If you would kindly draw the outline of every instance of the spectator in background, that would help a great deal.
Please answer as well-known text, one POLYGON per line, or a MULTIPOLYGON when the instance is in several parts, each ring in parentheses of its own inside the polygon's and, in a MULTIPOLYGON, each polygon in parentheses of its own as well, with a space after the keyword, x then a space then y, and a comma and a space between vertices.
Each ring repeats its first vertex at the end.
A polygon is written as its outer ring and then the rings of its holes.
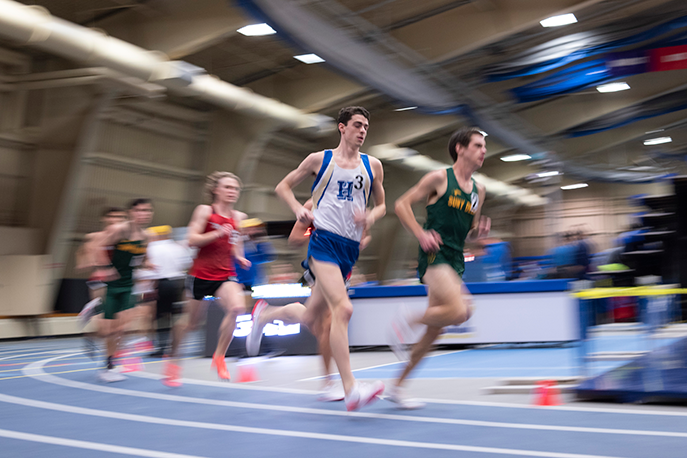
POLYGON ((273 284, 276 283, 297 283, 300 277, 299 273, 296 273, 293 267, 290 263, 286 262, 274 262, 271 267, 271 273, 269 277, 269 283, 273 284))
POLYGON ((582 279, 586 278, 588 273, 590 270, 592 246, 588 239, 587 234, 583 228, 579 228, 575 236, 576 243, 575 244, 575 278, 582 279))
POLYGON ((148 258, 154 269, 154 277, 157 281, 157 303, 151 318, 157 321, 155 351, 149 356, 156 357, 162 357, 169 344, 169 329, 172 325, 172 318, 173 314, 182 312, 181 307, 174 307, 183 301, 184 280, 186 272, 193 262, 189 247, 172 239, 172 227, 165 225, 148 229, 153 235, 153 239, 148 246, 148 258), (169 327, 162 327, 160 321, 164 318, 169 318, 169 327))
POLYGON ((243 284, 246 291, 250 291, 253 286, 265 284, 268 282, 267 274, 265 270, 265 264, 276 260, 276 254, 272 244, 268 241, 264 223, 259 218, 252 218, 243 221, 241 225, 243 236, 245 258, 249 260, 251 264, 248 268, 243 268, 237 264, 236 269, 239 283, 243 284))
POLYGON ((490 237, 480 242, 484 250, 484 256, 483 261, 487 274, 487 281, 506 281, 512 279, 513 273, 512 258, 510 244, 496 237, 490 237))
POLYGON ((573 267, 575 264, 575 248, 571 242, 571 234, 566 232, 567 233, 559 234, 559 245, 550 251, 549 253, 552 259, 553 268, 549 278, 573 278, 573 267))

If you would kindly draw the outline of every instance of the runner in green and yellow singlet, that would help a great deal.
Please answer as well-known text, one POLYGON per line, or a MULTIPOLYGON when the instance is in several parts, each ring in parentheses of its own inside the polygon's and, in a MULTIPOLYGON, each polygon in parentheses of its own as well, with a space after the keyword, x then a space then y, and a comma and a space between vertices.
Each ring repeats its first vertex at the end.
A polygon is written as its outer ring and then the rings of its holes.
POLYGON ((104 280, 107 285, 107 290, 103 306, 104 314, 102 333, 106 340, 106 351, 107 355, 106 368, 99 374, 102 381, 109 382, 122 381, 125 377, 116 370, 114 364, 114 357, 124 329, 128 320, 128 311, 136 305, 132 292, 134 283, 133 271, 144 263, 148 239, 145 229, 151 222, 153 211, 152 203, 149 199, 141 198, 131 202, 129 208, 129 220, 121 223, 109 226, 103 233, 98 242, 100 249, 96 254, 99 258, 100 268, 96 271, 96 275, 104 280), (113 247, 111 260, 107 255, 107 247, 113 247))
POLYGON ((488 235, 491 223, 488 217, 480 216, 485 194, 484 187, 476 183, 471 176, 482 166, 486 153, 485 133, 475 127, 460 129, 452 135, 448 147, 453 163, 453 167, 428 173, 419 182, 396 201, 395 207, 396 213, 402 223, 419 241, 420 251, 418 266, 421 281, 428 286, 428 307, 422 316, 400 316, 393 322, 390 337, 390 347, 407 363, 401 375, 387 392, 389 399, 403 409, 412 409, 423 407, 422 403, 407 398, 403 387, 404 381, 425 355, 446 326, 461 324, 469 318, 469 294, 463 286, 461 278, 464 271, 463 249, 466 241, 473 241, 488 235), (424 201, 427 205, 427 222, 423 228, 419 225, 412 210, 412 204, 424 201), (414 329, 426 325, 426 332, 413 347, 409 356, 404 354, 406 345, 412 342, 414 329))
POLYGON ((469 232, 472 228, 474 217, 479 207, 480 197, 478 185, 472 179, 470 192, 463 191, 458 184, 452 167, 445 169, 447 181, 446 192, 434 203, 427 205, 427 219, 423 229, 427 231, 433 231, 440 237, 441 243, 438 251, 425 252, 420 246, 419 253, 418 268, 421 281, 430 265, 447 264, 451 266, 461 278, 465 269, 463 252, 465 241, 469 232))

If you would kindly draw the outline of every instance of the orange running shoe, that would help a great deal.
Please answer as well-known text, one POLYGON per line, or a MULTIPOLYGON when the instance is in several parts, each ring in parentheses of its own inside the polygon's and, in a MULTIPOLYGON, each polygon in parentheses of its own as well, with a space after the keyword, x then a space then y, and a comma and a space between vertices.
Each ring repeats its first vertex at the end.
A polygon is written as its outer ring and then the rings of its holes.
POLYGON ((164 377, 162 380, 163 384, 169 387, 180 387, 182 384, 180 380, 181 367, 180 366, 169 361, 165 363, 164 373, 164 377))
POLYGON ((213 354, 211 365, 211 367, 216 368, 218 373, 219 378, 225 380, 230 381, 230 375, 227 369, 224 356, 220 356, 216 354, 213 354))

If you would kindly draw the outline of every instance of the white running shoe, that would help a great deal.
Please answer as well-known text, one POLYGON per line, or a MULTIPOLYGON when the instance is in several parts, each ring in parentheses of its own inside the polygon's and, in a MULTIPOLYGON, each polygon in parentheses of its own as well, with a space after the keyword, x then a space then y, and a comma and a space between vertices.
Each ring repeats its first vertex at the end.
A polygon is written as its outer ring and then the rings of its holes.
POLYGON ((111 369, 105 369, 100 372, 99 375, 100 380, 107 383, 111 383, 126 380, 127 377, 120 373, 116 367, 111 369))
POLYGON ((410 349, 412 340, 414 333, 408 321, 406 312, 402 310, 393 320, 390 327, 387 332, 388 344, 391 349, 399 360, 404 362, 410 360, 410 349))
POLYGON ((269 304, 265 300, 261 300, 257 301, 254 307, 252 315, 252 326, 250 334, 246 337, 246 352, 249 357, 253 357, 258 355, 263 334, 263 326, 258 326, 260 314, 266 309, 269 304))
POLYGON ((328 382, 323 391, 318 395, 318 401, 325 402, 336 402, 344 400, 345 394, 343 388, 340 384, 332 382, 328 382))
POLYGON ((380 381, 377 381, 369 384, 365 383, 356 383, 352 390, 344 397, 346 408, 349 411, 357 410, 376 401, 380 395, 384 392, 384 383, 380 381))
POLYGON ((407 397, 407 394, 404 388, 393 385, 388 389, 388 393, 386 399, 396 404, 398 409, 407 410, 412 410, 419 409, 425 407, 425 403, 418 400, 412 399, 407 397))
POLYGON ((85 328, 88 323, 89 323, 91 318, 95 315, 96 307, 102 303, 102 298, 98 297, 85 304, 78 316, 78 322, 81 329, 85 328))

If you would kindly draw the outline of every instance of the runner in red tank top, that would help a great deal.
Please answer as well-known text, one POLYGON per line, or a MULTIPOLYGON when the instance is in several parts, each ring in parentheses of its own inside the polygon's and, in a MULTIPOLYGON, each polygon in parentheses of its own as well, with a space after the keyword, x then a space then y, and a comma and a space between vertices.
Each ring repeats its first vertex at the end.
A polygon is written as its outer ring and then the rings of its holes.
POLYGON ((234 219, 225 217, 215 212, 214 206, 211 206, 212 212, 206 223, 203 234, 219 230, 223 232, 220 237, 201 247, 192 267, 189 272, 189 275, 204 280, 225 281, 231 278, 236 277, 236 273, 233 260, 232 261, 234 247, 239 235, 236 223, 234 219), (226 227, 229 234, 225 234, 222 228, 226 227))
POLYGON ((248 269, 250 262, 244 257, 243 246, 238 228, 246 215, 233 209, 240 195, 241 183, 237 176, 229 172, 215 172, 206 179, 206 190, 212 198, 212 205, 200 205, 196 207, 188 227, 188 242, 190 246, 198 247, 199 251, 187 278, 187 288, 189 299, 187 306, 187 324, 176 324, 173 334, 171 358, 165 366, 165 377, 162 382, 169 386, 179 386, 180 368, 175 361, 181 341, 187 332, 197 327, 202 310, 202 299, 207 296, 214 296, 225 312, 224 319, 220 325, 218 343, 212 358, 212 367, 216 368, 221 379, 229 380, 230 376, 227 370, 224 357, 233 337, 237 316, 245 311, 242 286, 237 282, 234 262, 248 269))

